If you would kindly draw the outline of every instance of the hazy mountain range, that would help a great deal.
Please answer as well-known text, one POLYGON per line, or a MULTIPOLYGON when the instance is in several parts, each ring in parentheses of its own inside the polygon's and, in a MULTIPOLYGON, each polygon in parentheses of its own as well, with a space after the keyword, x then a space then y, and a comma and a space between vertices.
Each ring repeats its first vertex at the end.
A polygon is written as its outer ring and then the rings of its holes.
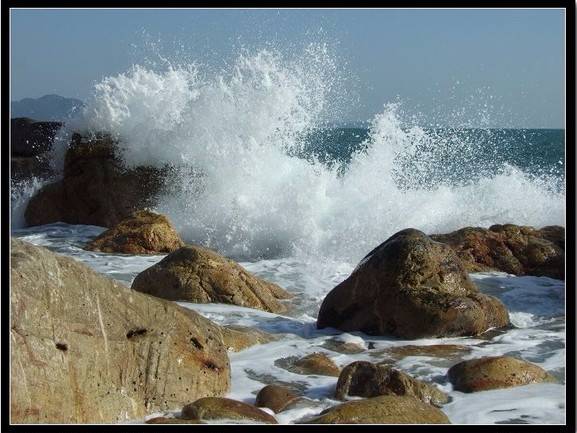
POLYGON ((64 121, 76 115, 84 105, 83 101, 73 98, 68 98, 52 94, 43 96, 39 98, 25 98, 21 100, 11 102, 11 118, 22 117, 27 117, 35 120, 52 121, 64 121))

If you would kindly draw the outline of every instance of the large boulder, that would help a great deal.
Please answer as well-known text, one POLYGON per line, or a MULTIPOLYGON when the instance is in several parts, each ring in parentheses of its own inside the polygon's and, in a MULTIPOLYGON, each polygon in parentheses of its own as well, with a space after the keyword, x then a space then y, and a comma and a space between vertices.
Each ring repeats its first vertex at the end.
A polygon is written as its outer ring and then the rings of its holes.
POLYGON ((43 188, 31 199, 25 212, 26 223, 30 226, 60 222, 72 224, 83 224, 112 227, 131 215, 135 211, 153 206, 157 196, 161 191, 168 169, 162 170, 149 167, 125 168, 118 155, 117 143, 108 135, 99 135, 86 139, 78 134, 74 134, 69 148, 66 154, 62 179, 43 188))
POLYGON ((362 400, 352 401, 341 404, 324 411, 318 417, 302 422, 313 424, 449 424, 450 422, 446 415, 439 409, 423 402, 413 397, 403 396, 382 396, 362 400))
POLYGON ((36 121, 29 118, 24 117, 20 118, 15 118, 11 119, 10 137, 11 153, 11 157, 34 157, 43 154, 51 149, 55 137, 58 131, 63 125, 61 122, 46 121, 36 121))
POLYGON ((551 382, 556 382, 555 378, 542 368, 536 365, 523 360, 508 356, 498 356, 496 357, 487 357, 463 361, 450 368, 448 372, 448 378, 453 385, 455 390, 466 392, 472 392, 525 385, 534 383, 551 382))
POLYGON ((205 397, 183 407, 181 417, 185 419, 190 419, 202 421, 207 420, 221 420, 272 424, 277 424, 276 419, 271 415, 249 404, 227 398, 205 397))
POLYGON ((365 361, 357 361, 348 365, 342 370, 337 383, 335 397, 340 400, 344 400, 348 396, 373 397, 384 395, 411 396, 431 405, 440 406, 448 402, 448 396, 434 385, 420 381, 401 371, 384 364, 375 364, 365 361))
POLYGON ((517 275, 525 275, 546 276, 558 279, 564 279, 564 243, 565 231, 563 227, 557 226, 548 226, 539 230, 531 227, 507 224, 492 226, 488 229, 476 227, 468 227, 446 234, 439 234, 431 235, 432 239, 450 245, 464 263, 468 272, 491 271, 501 271, 517 275))
POLYGON ((170 253, 180 248, 185 245, 167 217, 145 210, 141 210, 134 213, 128 218, 98 236, 86 245, 85 249, 110 253, 141 254, 155 254, 170 253))
POLYGON ((419 230, 407 229, 395 234, 365 257, 349 277, 333 289, 324 299, 319 312, 317 324, 318 328, 333 327, 347 332, 361 331, 371 335, 391 335, 410 339, 434 337, 478 335, 493 327, 503 327, 509 324, 508 313, 503 304, 496 298, 480 293, 469 277, 462 263, 449 246, 432 240, 419 230))
POLYGON ((188 245, 170 254, 158 263, 138 274, 132 285, 133 290, 170 300, 177 301, 187 301, 195 303, 219 303, 232 304, 250 308, 254 308, 276 313, 285 312, 286 308, 278 299, 289 299, 290 294, 278 286, 261 279, 251 274, 238 264, 232 260, 219 255, 213 251, 200 246, 188 245))
POLYGON ((173 303, 135 292, 124 286, 95 272, 82 263, 53 253, 46 249, 13 239, 11 243, 11 422, 16 423, 111 423, 140 418, 150 413, 175 409, 188 399, 224 395, 230 388, 230 367, 226 350, 222 343, 219 327, 206 319, 173 303))

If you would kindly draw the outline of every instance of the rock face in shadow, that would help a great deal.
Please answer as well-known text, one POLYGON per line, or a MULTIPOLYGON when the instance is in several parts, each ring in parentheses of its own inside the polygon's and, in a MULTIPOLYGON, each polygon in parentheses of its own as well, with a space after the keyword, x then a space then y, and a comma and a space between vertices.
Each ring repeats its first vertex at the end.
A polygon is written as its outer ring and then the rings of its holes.
POLYGON ((155 254, 170 253, 180 248, 185 245, 167 217, 145 210, 141 210, 134 213, 128 218, 122 221, 112 228, 104 232, 88 244, 84 249, 111 253, 140 254, 155 254))
POLYGON ((448 245, 434 241, 418 230, 406 229, 395 234, 365 257, 349 277, 333 289, 325 298, 320 309, 317 322, 318 328, 332 327, 346 332, 361 331, 371 335, 389 335, 412 339, 434 337, 478 335, 493 327, 499 328, 509 325, 508 313, 504 305, 496 298, 480 293, 469 277, 463 264, 448 245))
POLYGON ((516 275, 523 275, 546 276, 558 279, 564 279, 564 248, 565 228, 558 226, 548 226, 539 230, 531 227, 507 224, 503 225, 494 225, 487 229, 475 227, 468 227, 446 234, 431 235, 432 239, 450 245, 465 265, 468 272, 491 271, 501 271, 516 275))
POLYGON ((251 274, 234 261, 219 255, 215 252, 200 246, 188 245, 170 254, 158 263, 138 274, 132 285, 133 290, 174 301, 185 301, 197 303, 225 303, 277 313, 285 312, 287 308, 278 300, 291 298, 290 294, 275 284, 263 280, 251 274))
POLYGON ((346 366, 340 374, 336 388, 335 397, 340 400, 344 400, 348 396, 373 397, 384 395, 408 396, 417 398, 425 403, 440 406, 448 402, 448 396, 434 385, 416 379, 405 373, 386 365, 380 364, 374 364, 364 361, 357 361, 346 366))
POLYGON ((13 239, 11 245, 11 423, 111 423, 138 418, 157 411, 173 410, 191 398, 224 395, 230 389, 230 368, 227 354, 222 342, 219 327, 206 319, 173 303, 135 292, 124 286, 95 272, 82 263, 53 253, 46 249, 13 239))
POLYGON ((446 415, 439 409, 412 397, 400 396, 382 396, 362 400, 347 402, 324 411, 317 417, 301 423, 305 424, 449 424, 450 422, 446 415))
POLYGON ((202 421, 205 420, 221 420, 273 424, 277 424, 276 419, 269 414, 249 404, 226 398, 209 397, 200 399, 183 407, 182 412, 182 418, 202 421))
POLYGON ((11 157, 33 157, 38 156, 50 150, 57 132, 62 126, 63 122, 43 121, 36 121, 29 118, 24 117, 20 118, 15 118, 11 119, 10 141, 11 145, 11 157))
POLYGON ((119 223, 137 210, 152 207, 162 186, 167 171, 149 167, 125 168, 117 155, 117 143, 107 135, 97 136, 87 140, 74 133, 70 147, 66 154, 62 179, 44 187, 31 199, 25 212, 26 223, 30 226, 61 222, 72 224, 84 224, 111 227, 119 223))
POLYGON ((542 368, 536 365, 523 360, 508 356, 499 356, 497 357, 487 357, 460 362, 449 369, 448 374, 449 379, 456 390, 464 392, 472 392, 525 385, 533 383, 551 382, 553 383, 557 382, 555 378, 542 368))

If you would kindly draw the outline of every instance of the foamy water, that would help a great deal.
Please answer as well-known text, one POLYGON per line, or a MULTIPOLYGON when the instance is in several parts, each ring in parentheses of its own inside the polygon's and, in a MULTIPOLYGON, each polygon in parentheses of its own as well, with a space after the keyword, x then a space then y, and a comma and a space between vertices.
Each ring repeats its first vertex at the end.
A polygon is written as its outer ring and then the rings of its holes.
MULTIPOLYGON (((449 394, 451 401, 442 408, 452 423, 477 424, 512 423, 561 424, 565 422, 565 287, 563 282, 545 277, 517 277, 498 272, 471 274, 473 280, 483 292, 497 296, 505 303, 510 312, 513 329, 491 336, 409 340, 370 336, 359 333, 341 333, 332 329, 316 330, 316 316, 323 298, 336 285, 348 276, 355 264, 344 262, 327 262, 323 259, 304 261, 297 257, 241 263, 250 271, 282 286, 295 295, 290 312, 285 316, 231 305, 179 303, 222 325, 250 326, 280 336, 279 340, 249 348, 237 353, 230 353, 232 384, 228 397, 254 404, 257 391, 270 382, 288 383, 310 399, 308 403, 277 415, 279 423, 292 423, 316 415, 322 410, 339 403, 333 398, 337 377, 299 375, 282 368, 282 359, 324 351, 340 368, 356 360, 385 361, 419 379, 430 381, 449 394), (513 355, 540 365, 559 380, 559 384, 539 384, 468 394, 454 391, 446 376, 449 367, 461 360, 494 355, 513 355), (387 348, 408 345, 454 344, 465 346, 471 349, 451 360, 424 356, 413 356, 397 359, 388 354, 387 348), (332 339, 359 344, 366 351, 353 355, 343 354, 330 350, 326 343, 332 339)), ((52 224, 14 231, 13 235, 31 243, 44 246, 83 262, 99 272, 130 285, 137 274, 165 256, 137 256, 106 254, 82 250, 84 244, 105 229, 94 226, 52 224)), ((176 415, 181 407, 176 407, 163 415, 176 415)), ((126 420, 132 424, 144 420, 126 420)))
POLYGON ((339 70, 324 45, 312 45, 304 52, 289 56, 270 50, 243 53, 225 70, 215 74, 196 64, 172 66, 157 71, 137 64, 124 73, 106 78, 97 85, 81 119, 77 119, 61 132, 54 149, 54 164, 61 164, 71 131, 109 131, 119 140, 122 157, 127 166, 150 165, 159 167, 168 164, 180 171, 155 207, 158 212, 168 215, 186 241, 201 243, 229 256, 247 259, 296 256, 322 256, 329 260, 356 262, 369 250, 400 229, 414 227, 429 233, 450 231, 469 225, 487 227, 496 223, 513 223, 539 226, 564 223, 564 189, 558 177, 523 172, 519 167, 504 164, 497 167, 490 160, 491 173, 460 171, 457 182, 433 182, 440 167, 464 155, 471 161, 479 157, 478 146, 465 131, 455 130, 453 137, 442 139, 413 122, 410 113, 404 113, 399 103, 389 103, 371 120, 368 137, 347 163, 324 164, 304 151, 307 136, 323 125, 328 113, 338 112, 335 93, 339 70))
MULTIPOLYGON (((72 131, 106 131, 118 139, 121 157, 127 167, 171 165, 177 173, 153 208, 169 217, 185 241, 202 244, 238 260, 250 271, 287 289, 295 296, 290 314, 283 316, 228 305, 180 303, 218 323, 251 326, 282 336, 280 340, 231 354, 232 382, 230 397, 253 403, 257 391, 271 381, 289 382, 311 400, 310 404, 276 415, 280 423, 291 423, 315 414, 332 405, 336 378, 298 375, 279 367, 279 359, 323 350, 341 367, 356 360, 387 361, 418 378, 433 381, 453 399, 442 409, 454 423, 563 423, 565 419, 565 355, 564 282, 542 277, 516 277, 500 273, 472 274, 481 290, 499 297, 509 308, 514 329, 482 338, 432 339, 409 341, 315 329, 316 314, 325 295, 346 278, 364 255, 399 230, 411 227, 430 233, 443 233, 467 226, 489 226, 498 222, 538 226, 564 224, 565 194, 562 179, 554 173, 536 175, 511 164, 491 163, 474 171, 457 166, 451 179, 438 178, 442 167, 460 159, 477 160, 480 146, 464 131, 456 129, 453 136, 441 138, 413 121, 399 103, 389 103, 371 120, 368 136, 346 162, 320 161, 306 149, 307 137, 324 126, 327 115, 340 112, 336 102, 347 98, 338 93, 340 79, 337 64, 323 45, 313 45, 292 57, 269 50, 241 53, 233 63, 218 73, 210 72, 198 63, 155 69, 139 65, 97 84, 81 118, 69 123, 54 142, 52 165, 60 170, 72 131), (544 384, 470 394, 453 391, 445 373, 457 360, 509 353, 540 365, 561 380, 561 384, 544 384), (386 348, 405 345, 457 344, 469 347, 471 351, 451 361, 421 356, 389 359, 386 348), (336 338, 357 342, 368 350, 354 356, 330 351, 326 341, 336 338)), ((164 257, 102 254, 81 249, 85 243, 102 231, 102 227, 58 224, 22 229, 25 204, 42 183, 33 181, 12 190, 12 229, 15 236, 80 260, 100 272, 129 285, 137 274, 164 257)))

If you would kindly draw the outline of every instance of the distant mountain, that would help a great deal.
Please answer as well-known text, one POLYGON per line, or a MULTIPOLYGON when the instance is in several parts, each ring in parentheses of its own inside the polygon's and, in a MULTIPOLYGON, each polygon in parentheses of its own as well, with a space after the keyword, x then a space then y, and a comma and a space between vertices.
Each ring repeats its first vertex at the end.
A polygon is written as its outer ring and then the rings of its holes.
POLYGON ((80 111, 84 104, 81 100, 71 98, 67 98, 57 95, 46 95, 36 99, 30 98, 25 98, 19 101, 11 101, 11 118, 22 117, 27 117, 35 120, 50 121, 64 121, 73 117, 80 111))

